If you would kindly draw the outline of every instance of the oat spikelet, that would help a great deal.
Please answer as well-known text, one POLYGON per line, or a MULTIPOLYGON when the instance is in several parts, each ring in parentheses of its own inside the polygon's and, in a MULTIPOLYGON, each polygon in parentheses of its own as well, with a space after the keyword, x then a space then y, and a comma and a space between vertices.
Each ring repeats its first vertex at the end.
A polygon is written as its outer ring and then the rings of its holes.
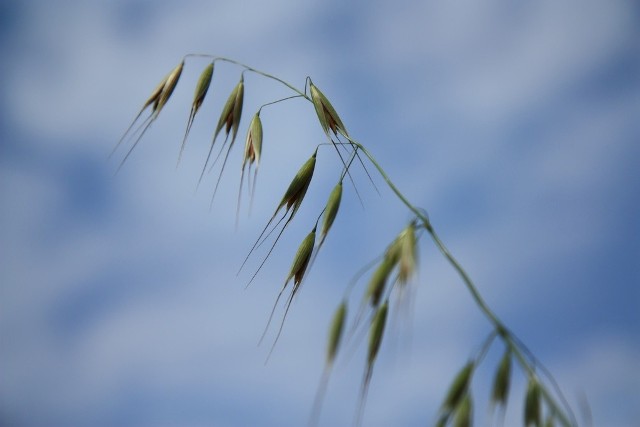
POLYGON ((323 216, 322 228, 319 246, 323 246, 322 245, 337 215, 341 201, 343 186, 341 180, 334 188, 330 194, 329 198, 327 202, 323 216))
POLYGON ((335 149, 344 167, 343 174, 346 174, 353 185, 357 197, 362 205, 362 199, 350 171, 351 162, 356 158, 358 159, 374 188, 378 191, 376 186, 360 155, 356 146, 349 136, 345 126, 334 108, 330 102, 326 97, 309 79, 311 99, 319 121, 321 126, 329 141, 335 149), (347 145, 341 143, 339 144, 335 141, 340 141, 339 135, 341 135, 349 141, 347 145), (340 150, 340 147, 346 150, 349 157, 346 161, 340 150), (336 140, 332 139, 331 132, 336 138, 336 140), (346 148, 349 146, 353 149, 350 151, 346 148))
POLYGON ((310 425, 315 426, 318 420, 323 398, 325 393, 331 371, 340 343, 344 328, 347 311, 347 302, 343 301, 338 307, 335 312, 330 326, 327 350, 327 357, 325 367, 319 384, 310 418, 310 425))
POLYGON ((145 102, 137 115, 113 149, 109 157, 113 155, 122 142, 129 137, 133 137, 139 133, 136 139, 121 162, 118 167, 118 171, 120 170, 147 130, 155 120, 173 92, 183 71, 184 63, 184 59, 159 83, 150 96, 145 102), (143 120, 134 132, 130 134, 133 127, 138 121, 143 112, 151 105, 151 111, 149 116, 143 120))
POLYGON ((313 264, 323 245, 329 231, 337 215, 342 195, 342 179, 334 188, 330 194, 329 198, 325 207, 321 214, 323 219, 322 223, 322 227, 320 235, 320 241, 314 256, 311 262, 313 264))
POLYGON ((312 101, 321 125, 325 133, 328 135, 330 130, 332 132, 337 136, 339 132, 347 138, 348 134, 344 125, 333 106, 321 91, 312 83, 310 83, 310 90, 312 101))
POLYGON ((504 354, 498 366, 494 380, 491 400, 493 405, 497 405, 504 408, 506 406, 508 397, 511 374, 511 353, 509 349, 507 349, 504 354))
POLYGON ((281 334, 286 317, 293 299, 297 292, 303 280, 312 255, 316 236, 316 228, 314 228, 303 240, 299 246, 291 266, 290 271, 280 292, 277 297, 270 315, 266 326, 259 343, 261 343, 265 336, 270 324, 278 302, 282 294, 286 288, 289 282, 293 279, 293 287, 287 301, 284 315, 276 337, 270 351, 269 356, 270 356, 281 334))
POLYGON ((387 282, 392 271, 395 266, 395 262, 390 256, 385 256, 374 272, 371 278, 365 293, 365 300, 369 301, 373 307, 377 307, 385 290, 387 282))
POLYGON ((295 176, 277 207, 276 212, 285 206, 288 211, 292 206, 293 208, 292 216, 296 212, 305 196, 312 178, 315 168, 317 153, 317 148, 309 160, 306 161, 295 176))
POLYGON ((338 350, 344 328, 344 326, 347 310, 347 304, 343 301, 339 306, 335 313, 331 324, 329 337, 327 351, 327 364, 332 365, 338 350))
POLYGON ((417 248, 415 230, 416 225, 413 221, 399 236, 399 245, 398 280, 400 284, 406 284, 411 280, 415 273, 417 268, 417 248))
POLYGON ((247 288, 254 279, 270 255, 282 234, 294 217, 302 202, 305 196, 312 179, 315 168, 317 153, 317 147, 313 154, 303 165, 299 170, 293 179, 271 218, 261 232, 239 269, 237 275, 242 269, 253 252, 263 241, 263 237, 280 210, 284 207, 285 211, 281 218, 274 227, 267 235, 265 239, 269 236, 286 217, 289 213, 289 217, 280 231, 266 256, 246 286, 247 288))
POLYGON ((315 227, 305 238, 300 245, 297 251, 288 276, 286 281, 294 280, 294 286, 299 286, 303 278, 312 253, 315 241, 316 233, 315 227))
POLYGON ((372 321, 369 332, 369 340, 367 352, 367 359, 366 366, 361 389, 359 408, 356 417, 356 425, 360 425, 369 386, 373 371, 374 364, 378 354, 382 341, 387 318, 388 308, 388 301, 385 301, 377 310, 372 321))
POLYGON ((187 139, 189 133, 195 117, 203 102, 208 91, 212 78, 214 70, 214 65, 212 61, 202 72, 197 83, 194 95, 194 99, 191 108, 184 137, 182 142, 178 160, 178 164, 179 164, 184 150, 187 139))
POLYGON ((168 77, 164 86, 160 94, 157 104, 154 104, 154 111, 157 115, 164 106, 169 99, 177 85, 179 79, 183 70, 184 64, 183 60, 172 72, 168 77))
POLYGON ((541 418, 540 391, 540 387, 535 377, 531 376, 528 383, 525 399, 524 412, 524 423, 525 427, 533 426, 538 427, 541 425, 541 418))
POLYGON ((210 160, 214 145, 219 134, 224 127, 226 135, 222 146, 215 160, 211 166, 212 169, 219 159, 224 150, 227 143, 229 135, 231 134, 231 140, 227 149, 218 179, 216 185, 212 199, 214 198, 227 160, 236 138, 241 117, 244 95, 244 80, 242 74, 240 80, 234 88, 228 98, 224 106, 214 133, 206 160, 198 184, 201 182, 210 160))
POLYGON ((376 313, 371 325, 367 357, 367 365, 372 366, 377 356, 381 344, 388 311, 388 301, 384 301, 386 302, 380 307, 376 313))
POLYGON ((261 119, 259 110, 253 117, 251 121, 245 142, 245 146, 241 171, 240 185, 239 189, 236 214, 236 225, 238 221, 242 190, 246 167, 248 172, 248 188, 250 201, 250 211, 251 209, 251 204, 255 190, 258 169, 260 161, 261 155, 263 132, 261 119), (254 174, 252 180, 251 173, 251 167, 255 164, 254 174))
POLYGON ((443 413, 447 415, 447 417, 455 410, 467 392, 471 377, 473 372, 474 366, 473 362, 469 362, 458 372, 447 393, 441 409, 443 413))
POLYGON ((472 427, 472 422, 473 408, 471 395, 467 392, 458 406, 455 413, 453 425, 455 427, 472 427))

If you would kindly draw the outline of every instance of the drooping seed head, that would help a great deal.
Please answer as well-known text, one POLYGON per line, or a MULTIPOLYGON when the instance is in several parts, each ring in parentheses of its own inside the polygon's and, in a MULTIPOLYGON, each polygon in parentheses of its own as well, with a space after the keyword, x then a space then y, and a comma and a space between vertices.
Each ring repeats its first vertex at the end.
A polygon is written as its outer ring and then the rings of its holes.
MULTIPOLYGON (((236 100, 235 101, 233 111, 233 118, 232 122, 233 134, 233 139, 236 136, 241 118, 243 104, 244 94, 244 83, 242 75, 241 79, 237 86, 236 100)), ((227 132, 229 131, 227 126, 227 132)))
POLYGON ((157 115, 169 99, 173 92, 177 84, 183 70, 184 64, 183 60, 167 77, 165 82, 154 106, 154 110, 157 115))
POLYGON ((153 104, 153 111, 156 111, 160 97, 160 96, 169 76, 172 74, 170 73, 164 77, 162 81, 157 85, 150 96, 145 102, 143 106, 143 110, 149 106, 149 105, 153 104))
POLYGON ((321 236, 321 241, 323 241, 330 229, 337 215, 341 200, 343 185, 341 180, 334 188, 331 192, 325 208, 321 236))
POLYGON ((398 279, 401 284, 407 284, 411 279, 415 273, 417 264, 417 250, 415 230, 415 223, 411 223, 399 236, 398 241, 399 257, 399 266, 398 279))
POLYGON ((344 300, 339 306, 336 311, 331 322, 327 354, 327 364, 331 365, 335 358, 341 339, 347 312, 347 304, 344 300))
POLYGON ((524 423, 525 427, 533 426, 536 427, 540 426, 541 422, 540 390, 537 380, 532 376, 529 380, 525 397, 524 416, 524 423))
POLYGON ((382 340, 387 317, 388 305, 388 301, 385 301, 377 310, 371 324, 370 330, 368 351, 367 358, 367 365, 372 366, 380 347, 382 340))
POLYGON ((310 91, 313 104, 319 120, 324 132, 328 134, 330 129, 335 135, 339 132, 345 136, 349 136, 344 125, 332 105, 322 92, 312 83, 310 83, 310 91))
POLYGON ((316 233, 315 227, 303 240, 298 248, 295 256, 288 276, 286 282, 287 282, 293 278, 296 286, 300 284, 303 278, 314 248, 316 233))
POLYGON ((443 410, 449 413, 454 411, 466 393, 469 385, 474 366, 473 362, 469 362, 459 371, 449 389, 443 404, 443 410))
POLYGON ((316 149, 311 157, 303 165, 299 170, 291 182, 276 211, 286 205, 287 210, 294 206, 294 212, 298 209, 304 197, 312 179, 316 163, 317 149, 316 149))
POLYGON ((243 75, 238 83, 234 88, 228 98, 224 106, 218 122, 214 136, 215 139, 224 126, 226 134, 229 134, 232 130, 232 135, 231 146, 233 143, 236 136, 240 121, 243 103, 244 88, 243 75))
POLYGON ((259 165, 262 143, 263 133, 261 120, 258 112, 253 117, 249 127, 245 144, 243 163, 243 168, 246 163, 259 165))
POLYGON ((382 296, 389 277, 395 265, 395 262, 392 258, 385 256, 374 272, 368 285, 365 295, 365 299, 369 301, 373 307, 378 305, 382 296))
POLYGON ((398 263, 398 281, 402 284, 406 284, 411 280, 417 269, 417 265, 418 251, 416 241, 416 224, 414 220, 403 230, 398 235, 388 247, 385 256, 393 260, 398 263))
POLYGON ((506 405, 509 391, 511 372, 511 352, 507 349, 501 360, 495 375, 492 393, 492 403, 499 405, 506 405))
POLYGON ((207 93, 212 79, 214 68, 214 64, 210 63, 203 71, 200 76, 195 90, 193 103, 192 104, 192 111, 197 112, 202 104, 207 93))

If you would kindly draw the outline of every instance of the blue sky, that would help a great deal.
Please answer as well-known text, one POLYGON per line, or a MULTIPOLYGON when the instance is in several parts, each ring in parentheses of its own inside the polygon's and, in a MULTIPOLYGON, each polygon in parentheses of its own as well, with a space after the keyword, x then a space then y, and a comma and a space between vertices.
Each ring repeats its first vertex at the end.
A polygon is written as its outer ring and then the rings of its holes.
MULTIPOLYGON (((364 210, 348 185, 338 220, 290 312, 284 332, 267 366, 263 365, 269 347, 256 345, 300 239, 310 230, 341 168, 332 150, 320 148, 315 178, 300 213, 253 284, 243 288, 265 252, 258 253, 238 277, 235 273, 297 169, 324 139, 311 105, 298 99, 262 110, 265 140, 256 197, 250 217, 245 205, 237 232, 234 228, 241 147, 249 120, 258 105, 290 94, 280 86, 251 74, 245 76, 245 108, 238 141, 212 209, 208 208, 215 175, 208 175, 198 192, 193 192, 220 109, 238 77, 238 68, 218 63, 210 95, 195 122, 180 169, 175 164, 196 79, 207 61, 189 58, 176 92, 120 173, 114 177, 118 159, 106 160, 109 152, 157 82, 188 53, 207 53, 231 57, 278 76, 301 88, 309 75, 335 105, 350 132, 374 154, 398 186, 415 204, 425 208, 444 242, 465 267, 492 308, 518 334, 553 373, 577 411, 586 397, 596 426, 628 427, 640 418, 640 290, 639 168, 640 148, 640 11, 634 1, 436 2, 395 1, 347 2, 4 1, 0 6, 3 87, 0 95, 0 417, 4 426, 305 426, 323 365, 326 332, 333 311, 354 275, 381 252, 411 218, 377 176, 378 195, 361 171, 353 174, 363 199, 364 210)), ((365 426, 423 425, 431 421, 449 382, 490 330, 454 272, 427 238, 423 238, 411 322, 399 317, 391 324, 373 377, 364 419, 365 426)), ((363 349, 339 360, 330 383, 320 425, 348 425, 353 421, 363 366, 363 349)), ((497 344, 477 377, 477 425, 485 423, 486 390, 501 350, 497 344)), ((516 374, 506 425, 519 425, 524 379, 516 374)))

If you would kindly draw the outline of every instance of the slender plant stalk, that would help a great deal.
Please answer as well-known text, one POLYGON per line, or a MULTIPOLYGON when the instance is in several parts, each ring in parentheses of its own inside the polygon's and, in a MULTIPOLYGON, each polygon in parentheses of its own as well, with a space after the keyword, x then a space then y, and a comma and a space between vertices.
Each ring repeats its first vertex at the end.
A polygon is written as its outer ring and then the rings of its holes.
MULTIPOLYGON (((453 256, 438 236, 424 212, 414 206, 395 185, 375 158, 363 145, 349 138, 350 142, 357 146, 375 167, 390 188, 405 206, 421 220, 425 228, 440 251, 460 276, 477 306, 492 324, 499 335, 512 351, 522 368, 530 375, 535 375, 535 368, 530 364, 513 338, 513 334, 490 308, 483 298, 471 279, 462 266, 453 256)), ((546 402, 557 414, 564 426, 569 427, 577 424, 572 414, 572 421, 559 407, 544 384, 540 383, 542 395, 546 402)))
MULTIPOLYGON (((440 252, 457 272, 478 308, 493 326, 493 331, 481 349, 481 355, 478 359, 478 364, 495 338, 499 337, 515 357, 524 372, 530 377, 537 378, 536 367, 540 367, 553 386, 555 393, 560 399, 564 408, 560 406, 552 393, 545 385, 543 381, 538 381, 541 395, 549 410, 563 426, 570 427, 577 426, 577 421, 570 407, 552 376, 535 358, 513 332, 509 330, 484 300, 476 286, 462 266, 443 243, 433 227, 426 212, 412 204, 393 182, 384 169, 367 148, 347 134, 343 127, 342 123, 332 123, 336 128, 331 129, 339 141, 339 136, 344 137, 353 148, 350 159, 346 161, 341 157, 343 164, 343 170, 341 174, 341 180, 348 174, 354 160, 357 156, 364 168, 364 164, 358 152, 363 154, 373 165, 387 185, 404 206, 414 215, 421 228, 425 229, 440 252)), ((248 71, 280 83, 296 94, 264 104, 260 108, 273 104, 296 98, 302 97, 313 104, 314 100, 306 92, 306 83, 304 91, 275 76, 229 58, 205 54, 186 54, 183 59, 190 57, 209 58, 212 62, 221 61, 236 65, 248 71)), ((337 149, 339 143, 335 142, 325 128, 330 141, 337 149)), ((330 106, 328 113, 334 112, 330 106)), ((315 89, 311 83, 312 91, 315 89)), ((306 82, 311 80, 307 77, 306 82)))

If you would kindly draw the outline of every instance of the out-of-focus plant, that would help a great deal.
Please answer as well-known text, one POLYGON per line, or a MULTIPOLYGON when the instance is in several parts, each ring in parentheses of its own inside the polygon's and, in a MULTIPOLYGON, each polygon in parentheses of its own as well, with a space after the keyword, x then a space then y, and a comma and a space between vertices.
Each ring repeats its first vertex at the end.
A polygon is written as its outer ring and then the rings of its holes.
MULTIPOLYGON (((488 405, 493 413, 497 408, 504 414, 512 391, 511 382, 514 364, 527 379, 527 387, 523 394, 523 422, 525 426, 577 426, 576 418, 553 377, 527 348, 487 305, 472 280, 440 239, 424 209, 414 205, 396 186, 370 151, 349 133, 333 105, 320 89, 307 77, 303 91, 275 76, 228 58, 202 54, 188 54, 157 86, 113 150, 112 156, 123 143, 131 142, 130 147, 119 164, 120 169, 169 100, 180 79, 187 61, 209 60, 198 79, 178 158, 179 163, 194 120, 209 91, 216 63, 230 64, 240 70, 239 81, 229 94, 216 126, 198 183, 202 181, 208 167, 210 172, 224 153, 224 157, 212 197, 212 203, 229 156, 239 131, 244 104, 245 74, 250 73, 285 86, 292 95, 258 106, 247 129, 241 167, 242 171, 236 216, 239 212, 246 168, 249 197, 253 199, 264 144, 261 111, 268 106, 301 97, 311 103, 327 142, 315 147, 311 155, 295 174, 280 202, 242 264, 242 269, 257 247, 261 245, 279 228, 268 252, 246 286, 253 281, 304 201, 315 171, 319 146, 330 145, 341 161, 342 169, 323 209, 313 221, 312 230, 302 239, 272 310, 261 341, 265 336, 283 292, 291 285, 283 317, 271 350, 275 346, 294 296, 309 274, 314 260, 321 249, 339 212, 343 194, 343 181, 347 178, 360 199, 351 171, 355 167, 362 167, 373 184, 373 176, 368 169, 373 169, 412 216, 408 223, 379 255, 377 263, 372 266, 368 283, 357 303, 360 307, 351 318, 351 330, 361 329, 369 335, 359 406, 356 410, 356 425, 360 423, 368 388, 374 371, 375 363, 384 340, 389 310, 405 310, 406 305, 389 303, 404 297, 406 288, 415 285, 419 261, 418 248, 427 235, 460 277, 476 305, 488 321, 491 329, 477 353, 460 369, 443 395, 443 401, 433 423, 438 426, 471 426, 473 421, 472 384, 488 350, 498 341, 502 342, 504 354, 496 368, 488 405), (211 158, 219 133, 224 130, 225 137, 213 163, 211 158), (145 110, 149 115, 142 119, 145 110)), ((349 285, 343 299, 335 311, 330 325, 325 368, 319 385, 311 418, 311 424, 318 423, 323 396, 327 387, 332 367, 342 348, 353 302, 349 285)))

